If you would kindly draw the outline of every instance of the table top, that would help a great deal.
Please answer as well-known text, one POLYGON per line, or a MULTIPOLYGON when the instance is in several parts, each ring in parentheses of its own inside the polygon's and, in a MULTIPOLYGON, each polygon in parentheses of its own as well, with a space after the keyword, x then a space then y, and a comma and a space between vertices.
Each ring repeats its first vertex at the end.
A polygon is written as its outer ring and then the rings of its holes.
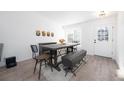
POLYGON ((79 43, 68 43, 64 44, 55 44, 43 45, 40 47, 52 50, 58 50, 56 49, 66 48, 79 45, 79 43))

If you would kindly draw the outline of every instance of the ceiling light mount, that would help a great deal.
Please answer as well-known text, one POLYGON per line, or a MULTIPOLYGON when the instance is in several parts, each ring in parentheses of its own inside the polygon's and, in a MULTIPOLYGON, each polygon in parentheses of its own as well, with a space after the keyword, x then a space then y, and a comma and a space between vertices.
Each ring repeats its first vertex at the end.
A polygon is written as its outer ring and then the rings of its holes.
POLYGON ((106 15, 105 11, 100 11, 98 15, 101 16, 106 16, 106 15))
POLYGON ((109 15, 109 12, 105 11, 99 11, 98 13, 97 11, 97 16, 100 17, 104 17, 109 15))

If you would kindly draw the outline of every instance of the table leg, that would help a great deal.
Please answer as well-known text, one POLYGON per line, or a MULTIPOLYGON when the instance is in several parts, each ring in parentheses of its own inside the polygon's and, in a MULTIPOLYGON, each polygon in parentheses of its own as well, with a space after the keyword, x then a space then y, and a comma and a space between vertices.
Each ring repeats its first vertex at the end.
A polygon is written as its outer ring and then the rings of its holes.
POLYGON ((50 51, 50 58, 51 64, 53 64, 52 59, 52 51, 50 51))
POLYGON ((67 55, 69 52, 69 48, 67 48, 67 55))
POLYGON ((74 49, 72 45, 71 50, 72 53, 74 49))
POLYGON ((53 50, 54 60, 54 64, 57 65, 57 50, 55 50, 54 52, 53 50))
POLYGON ((59 66, 60 63, 57 63, 57 50, 55 50, 53 51, 51 50, 50 55, 51 55, 51 62, 52 62, 52 65, 57 71, 61 71, 61 70, 59 66), (54 59, 54 62, 53 61, 52 59, 54 59), (54 63, 54 64, 53 64, 54 63))

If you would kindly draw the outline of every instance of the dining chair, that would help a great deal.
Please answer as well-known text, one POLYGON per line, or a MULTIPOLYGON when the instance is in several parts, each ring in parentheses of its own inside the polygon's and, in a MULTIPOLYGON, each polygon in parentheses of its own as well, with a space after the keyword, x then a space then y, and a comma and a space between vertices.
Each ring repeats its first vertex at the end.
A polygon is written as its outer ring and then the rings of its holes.
POLYGON ((37 45, 31 45, 32 54, 32 58, 36 61, 34 69, 34 74, 38 63, 40 63, 39 74, 38 79, 40 79, 41 72, 41 68, 43 61, 45 63, 45 67, 46 67, 48 63, 49 63, 51 67, 51 71, 53 71, 52 67, 52 63, 50 61, 50 55, 49 55, 45 53, 41 53, 39 56, 39 53, 37 45))

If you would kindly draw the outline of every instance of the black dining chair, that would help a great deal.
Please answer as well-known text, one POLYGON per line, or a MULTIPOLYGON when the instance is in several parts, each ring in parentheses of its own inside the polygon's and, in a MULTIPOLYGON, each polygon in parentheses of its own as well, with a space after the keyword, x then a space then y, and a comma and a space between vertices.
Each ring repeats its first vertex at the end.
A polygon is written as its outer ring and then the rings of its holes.
POLYGON ((46 53, 41 53, 39 56, 39 53, 37 45, 31 45, 32 54, 32 58, 35 59, 36 63, 35 62, 34 72, 34 74, 38 63, 40 63, 40 66, 38 79, 40 79, 41 72, 41 68, 43 61, 45 63, 45 67, 46 67, 48 63, 49 63, 51 67, 51 71, 53 71, 52 67, 52 63, 50 61, 50 55, 49 55, 46 53))

